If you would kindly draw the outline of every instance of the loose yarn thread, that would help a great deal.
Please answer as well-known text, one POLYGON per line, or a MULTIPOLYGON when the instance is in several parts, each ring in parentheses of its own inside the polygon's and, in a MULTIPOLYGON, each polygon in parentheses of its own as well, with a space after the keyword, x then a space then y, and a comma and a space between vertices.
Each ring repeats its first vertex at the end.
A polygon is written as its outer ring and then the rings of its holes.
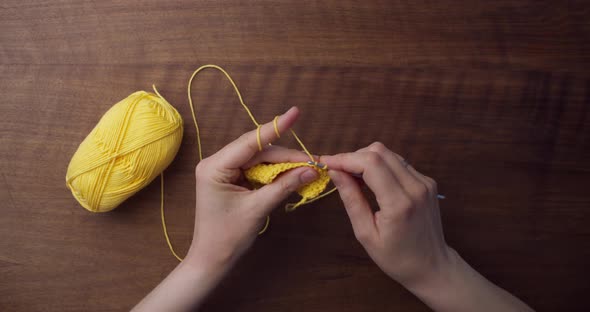
MULTIPOLYGON (((299 202, 287 204, 285 208, 287 212, 295 210, 299 206, 313 202, 330 194, 336 190, 336 187, 322 194, 321 194, 329 182, 329 177, 327 174, 327 167, 320 167, 317 162, 298 136, 293 129, 289 129, 291 133, 303 150, 310 158, 311 162, 266 164, 260 164, 248 169, 244 172, 246 179, 255 184, 266 184, 270 183, 282 172, 299 167, 306 166, 314 168, 319 174, 319 178, 312 182, 298 189, 298 193, 303 196, 299 202)), ((257 141, 259 151, 263 150, 260 134, 261 124, 257 122, 250 109, 245 103, 241 94, 236 84, 229 74, 222 68, 216 65, 209 64, 200 67, 194 71, 189 80, 187 90, 187 94, 192 116, 196 131, 199 159, 203 160, 202 148, 199 128, 191 93, 192 82, 197 74, 203 70, 209 68, 216 69, 224 74, 231 84, 238 97, 240 103, 243 107, 256 127, 257 141)), ((164 234, 169 248, 173 255, 180 261, 182 260, 175 251, 168 234, 165 221, 164 204, 164 178, 162 172, 161 179, 161 188, 162 192, 161 209, 161 217, 164 234)), ((277 123, 278 116, 274 116, 273 123, 275 133, 279 139, 280 135, 277 123)), ((269 225, 270 217, 267 216, 266 222, 259 235, 265 232, 269 225)))

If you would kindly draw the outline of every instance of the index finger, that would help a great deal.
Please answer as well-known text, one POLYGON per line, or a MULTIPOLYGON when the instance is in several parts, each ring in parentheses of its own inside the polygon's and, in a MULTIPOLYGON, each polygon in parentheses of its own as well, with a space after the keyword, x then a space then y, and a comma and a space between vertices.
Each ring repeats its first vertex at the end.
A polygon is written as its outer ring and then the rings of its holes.
MULTIPOLYGON (((277 139, 278 138, 276 133, 273 121, 260 126, 260 130, 256 129, 248 132, 244 134, 237 139, 225 146, 214 155, 215 163, 228 169, 238 169, 246 163, 259 151, 258 136, 258 130, 260 133, 260 145, 263 146, 277 139)), ((293 125, 299 116, 299 109, 296 107, 291 107, 288 111, 278 117, 276 121, 278 132, 282 133, 293 125)))
POLYGON ((363 179, 367 185, 375 194, 376 198, 380 205, 384 203, 382 209, 387 209, 390 205, 403 198, 407 197, 399 182, 385 162, 378 153, 367 151, 363 152, 344 153, 328 156, 321 156, 320 161, 329 167, 327 168, 355 174, 361 174, 363 179))

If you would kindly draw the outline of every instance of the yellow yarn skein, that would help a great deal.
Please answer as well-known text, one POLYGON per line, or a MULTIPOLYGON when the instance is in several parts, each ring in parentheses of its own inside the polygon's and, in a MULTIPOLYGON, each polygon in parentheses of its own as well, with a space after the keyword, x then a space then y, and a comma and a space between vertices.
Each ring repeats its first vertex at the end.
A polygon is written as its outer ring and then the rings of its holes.
POLYGON ((172 162, 181 144, 183 132, 183 123, 180 114, 157 91, 154 86, 155 94, 142 91, 135 92, 110 108, 103 116, 95 127, 82 142, 70 161, 66 176, 66 185, 80 204, 89 211, 96 212, 110 211, 154 180, 172 162))

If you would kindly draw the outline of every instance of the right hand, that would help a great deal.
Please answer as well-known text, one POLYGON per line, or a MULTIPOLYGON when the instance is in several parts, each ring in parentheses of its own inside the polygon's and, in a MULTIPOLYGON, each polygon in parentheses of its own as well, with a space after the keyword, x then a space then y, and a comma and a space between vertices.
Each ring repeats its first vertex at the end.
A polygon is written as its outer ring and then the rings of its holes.
POLYGON ((421 283, 436 276, 451 263, 451 259, 456 253, 445 242, 440 217, 436 184, 434 180, 420 173, 406 163, 402 157, 389 150, 382 143, 377 142, 355 152, 320 157, 320 161, 328 165, 330 177, 338 190, 351 222, 356 237, 371 257, 383 271, 406 287, 411 287, 417 283, 421 283), (375 195, 379 208, 377 212, 373 212, 359 185, 351 174, 362 174, 362 179, 375 195))

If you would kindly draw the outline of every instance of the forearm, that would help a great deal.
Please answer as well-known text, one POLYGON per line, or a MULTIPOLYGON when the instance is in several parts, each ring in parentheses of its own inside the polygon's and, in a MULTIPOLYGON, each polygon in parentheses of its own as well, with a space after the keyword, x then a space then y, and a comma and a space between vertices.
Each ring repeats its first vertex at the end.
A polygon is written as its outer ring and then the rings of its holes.
POLYGON ((408 286, 408 289, 434 310, 442 312, 452 311, 534 311, 520 300, 504 290, 490 282, 476 271, 467 263, 453 250, 451 250, 450 263, 434 277, 419 285, 408 286))
POLYGON ((204 299, 211 291, 218 284, 225 274, 225 268, 200 262, 189 262, 185 260, 181 263, 151 292, 131 311, 192 311, 200 306, 204 299))

